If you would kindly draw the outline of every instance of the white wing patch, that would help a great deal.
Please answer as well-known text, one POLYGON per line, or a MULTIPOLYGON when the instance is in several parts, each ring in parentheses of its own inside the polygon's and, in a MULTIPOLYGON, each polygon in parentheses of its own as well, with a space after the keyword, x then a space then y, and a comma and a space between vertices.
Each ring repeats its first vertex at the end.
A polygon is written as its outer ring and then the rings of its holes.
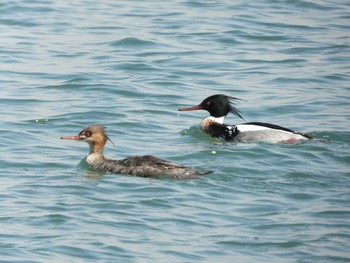
POLYGON ((277 143, 284 142, 290 140, 305 140, 306 138, 299 134, 279 129, 275 129, 263 126, 251 124, 241 124, 236 126, 239 132, 235 138, 239 141, 248 142, 255 142, 262 141, 266 142, 277 143))
POLYGON ((258 125, 246 124, 239 124, 241 125, 236 125, 237 129, 241 132, 257 131, 264 130, 272 130, 271 128, 263 126, 258 125))

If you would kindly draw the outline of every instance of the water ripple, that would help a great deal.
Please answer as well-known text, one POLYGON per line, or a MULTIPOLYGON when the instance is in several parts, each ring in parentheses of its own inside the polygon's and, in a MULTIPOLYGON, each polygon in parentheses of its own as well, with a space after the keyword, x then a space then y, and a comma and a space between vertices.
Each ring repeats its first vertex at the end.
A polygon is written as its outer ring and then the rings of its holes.
MULTIPOLYGON (((1 177, 0 254, 5 262, 116 262, 149 262, 153 261, 188 262, 262 262, 346 262, 350 260, 348 245, 350 240, 349 225, 349 126, 349 5, 339 1, 308 1, 248 2, 220 1, 124 2, 78 0, 72 1, 3 1, 0 5, 0 59, 2 119, 0 169, 1 177), (223 93, 247 100, 238 105, 247 121, 265 121, 310 133, 316 140, 293 145, 249 144, 226 142, 208 137, 199 128, 198 123, 208 113, 199 111, 178 114, 178 107, 196 105, 204 98, 215 93, 223 93), (83 142, 61 141, 59 136, 79 133, 84 127, 94 123, 104 124, 116 147, 108 144, 104 153, 111 158, 123 158, 133 155, 150 154, 196 168, 213 170, 213 174, 193 180, 152 179, 102 173, 90 169, 84 159, 89 147, 83 142)), ((227 116, 226 122, 233 125, 239 121, 234 116, 227 116)))

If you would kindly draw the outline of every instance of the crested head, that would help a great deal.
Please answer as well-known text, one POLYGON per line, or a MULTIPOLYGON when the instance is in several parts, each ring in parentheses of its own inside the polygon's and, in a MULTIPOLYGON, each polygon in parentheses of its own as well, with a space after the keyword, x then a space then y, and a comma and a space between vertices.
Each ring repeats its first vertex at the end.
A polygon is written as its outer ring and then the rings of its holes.
POLYGON ((81 141, 81 140, 86 142, 89 143, 90 149, 90 153, 103 153, 103 150, 107 140, 110 140, 105 132, 105 127, 98 125, 91 125, 82 130, 78 135, 74 136, 62 136, 61 139, 66 140, 77 140, 81 141))
POLYGON ((109 138, 108 137, 106 134, 105 130, 106 128, 102 126, 98 125, 91 125, 82 130, 78 135, 81 139, 90 144, 94 144, 96 143, 105 145, 105 144, 109 138))
POLYGON ((241 99, 235 97, 229 96, 222 94, 217 94, 206 98, 198 105, 201 109, 207 110, 210 114, 211 116, 216 117, 221 117, 225 116, 230 112, 244 120, 242 116, 240 111, 234 106, 235 104, 234 100, 239 100, 241 99))

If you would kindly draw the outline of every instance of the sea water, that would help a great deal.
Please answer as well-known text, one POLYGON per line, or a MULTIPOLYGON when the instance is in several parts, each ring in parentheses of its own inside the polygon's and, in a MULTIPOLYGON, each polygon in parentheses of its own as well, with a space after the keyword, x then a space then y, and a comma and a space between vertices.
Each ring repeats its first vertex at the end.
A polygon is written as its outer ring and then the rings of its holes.
MULTIPOLYGON (((347 1, 157 1, 89 1, 5 0, 0 3, 0 98, 1 102, 0 155, 0 262, 350 262, 350 257, 350 74, 350 7, 347 1), (208 96, 220 93, 244 99, 236 104, 246 120, 272 123, 312 135, 315 140, 295 144, 235 143, 210 138, 199 130, 199 121, 208 114, 203 111, 177 113, 178 108, 196 105, 208 96), (214 170, 212 174, 191 180, 158 179, 99 173, 90 169, 83 160, 89 150, 86 142, 60 141, 61 135, 75 135, 90 124, 103 124, 115 146, 108 142, 105 155, 114 159, 147 154, 200 169, 214 170)), ((231 124, 243 122, 234 116, 228 116, 224 122, 231 124)))

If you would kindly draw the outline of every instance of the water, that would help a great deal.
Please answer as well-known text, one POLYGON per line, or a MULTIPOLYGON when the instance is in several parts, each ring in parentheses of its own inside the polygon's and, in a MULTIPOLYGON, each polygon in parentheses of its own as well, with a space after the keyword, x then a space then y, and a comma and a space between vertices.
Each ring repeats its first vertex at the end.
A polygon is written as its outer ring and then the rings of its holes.
MULTIPOLYGON (((0 201, 0 262, 350 262, 350 221, 350 157, 349 76, 350 48, 350 4, 346 1, 169 1, 44 1, 18 1, 0 2, 0 84, 1 104, 0 201), (228 143, 209 138, 199 131, 198 125, 205 112, 189 112, 178 114, 177 108, 198 104, 206 96, 221 93, 245 99, 238 104, 246 121, 265 121, 314 135, 318 140, 293 145, 258 143, 254 144, 228 143), (197 168, 215 170, 212 174, 196 180, 154 179, 95 173, 80 162, 89 150, 85 143, 59 140, 61 135, 74 135, 93 122, 107 126, 109 136, 117 147, 109 143, 105 153, 110 158, 122 158, 138 154, 149 154, 197 168)), ((226 121, 233 124, 241 121, 231 115, 226 121)))

